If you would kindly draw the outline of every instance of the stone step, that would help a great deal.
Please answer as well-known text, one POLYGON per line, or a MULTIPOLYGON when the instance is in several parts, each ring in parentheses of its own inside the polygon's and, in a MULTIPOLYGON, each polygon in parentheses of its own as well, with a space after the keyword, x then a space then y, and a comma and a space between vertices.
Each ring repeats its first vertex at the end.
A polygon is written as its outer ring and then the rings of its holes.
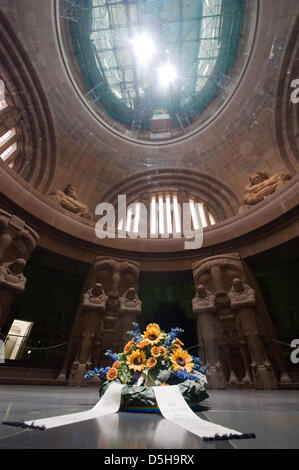
POLYGON ((2 365, 0 367, 0 378, 5 377, 32 377, 44 379, 56 379, 59 373, 59 369, 53 368, 46 369, 44 368, 17 367, 2 365))
POLYGON ((63 385, 63 386, 67 385, 67 381, 57 381, 57 379, 44 378, 30 377, 10 377, 0 376, 0 384, 19 385, 49 385, 58 386, 63 385))

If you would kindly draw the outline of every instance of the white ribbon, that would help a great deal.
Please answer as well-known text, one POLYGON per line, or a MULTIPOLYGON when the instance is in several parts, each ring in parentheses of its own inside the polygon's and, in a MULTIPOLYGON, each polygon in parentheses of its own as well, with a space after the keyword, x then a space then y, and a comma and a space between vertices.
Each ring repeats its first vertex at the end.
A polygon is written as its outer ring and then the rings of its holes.
POLYGON ((241 437, 242 433, 207 421, 200 418, 192 411, 183 397, 178 386, 174 385, 175 386, 163 386, 153 387, 157 403, 164 418, 182 427, 192 433, 202 438, 213 438, 217 435, 221 436, 240 435, 241 437))
MULTIPOLYGON (((153 388, 158 406, 164 418, 182 427, 188 431, 204 439, 239 438, 255 437, 255 434, 242 434, 241 432, 201 419, 192 411, 183 397, 178 386, 158 386, 153 388)), ((112 382, 106 392, 92 409, 86 411, 60 416, 40 419, 33 422, 29 421, 18 423, 7 422, 3 423, 13 425, 33 428, 38 429, 48 429, 84 421, 115 413, 119 411, 121 400, 121 395, 124 385, 112 382)))
MULTIPOLYGON (((59 416, 47 418, 39 419, 34 421, 34 426, 45 426, 46 429, 62 426, 95 418, 118 412, 120 406, 121 398, 121 393, 124 386, 120 384, 116 383, 111 383, 111 384, 105 393, 100 399, 97 403, 92 409, 82 412, 75 413, 59 416)), ((26 421, 24 425, 31 425, 33 421, 26 421)))

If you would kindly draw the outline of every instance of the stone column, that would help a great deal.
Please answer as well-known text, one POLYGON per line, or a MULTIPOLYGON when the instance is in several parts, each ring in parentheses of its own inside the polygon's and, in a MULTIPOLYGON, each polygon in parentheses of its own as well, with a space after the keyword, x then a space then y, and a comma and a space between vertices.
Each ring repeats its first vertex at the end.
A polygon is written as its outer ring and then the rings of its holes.
POLYGON ((218 321, 215 326, 220 330, 218 340, 216 335, 217 346, 221 349, 220 359, 224 360, 230 371, 230 383, 235 382, 234 369, 232 363, 232 347, 234 351, 234 362, 237 356, 240 355, 239 368, 243 363, 244 373, 245 373, 241 383, 250 385, 253 378, 257 387, 262 388, 275 387, 276 379, 273 368, 280 372, 280 383, 287 383, 291 381, 285 369, 281 351, 275 341, 275 331, 269 314, 259 288, 250 270, 238 253, 213 256, 199 261, 192 265, 195 285, 201 284, 215 296, 215 304, 218 321), (234 283, 237 278, 244 287, 244 292, 239 292, 238 302, 237 300, 234 283), (238 343, 238 351, 235 347, 238 343), (270 363, 273 359, 275 364, 270 363))
MULTIPOLYGON (((220 335, 220 342, 219 346, 222 351, 222 355, 227 366, 229 375, 228 382, 230 384, 238 384, 238 379, 234 369, 232 358, 232 347, 235 342, 236 344, 236 333, 234 313, 232 311, 230 307, 230 302, 226 292, 222 290, 217 290, 215 297, 215 303, 217 315, 219 329, 220 335)), ((215 285, 217 285, 218 276, 220 275, 220 270, 216 269, 217 277, 215 281, 215 285)), ((219 282, 221 278, 219 276, 219 282)), ((220 284, 219 287, 223 287, 220 284)))
POLYGON ((225 378, 219 358, 215 328, 215 315, 216 311, 215 302, 215 296, 201 284, 198 284, 196 291, 196 295, 192 302, 193 313, 197 316, 197 323, 198 341, 202 340, 205 353, 205 357, 206 365, 209 371, 208 382, 209 387, 214 388, 225 388, 225 378))
POLYGON ((79 324, 80 335, 77 344, 75 360, 72 366, 69 381, 70 385, 82 385, 82 378, 87 370, 91 368, 98 367, 100 362, 101 346, 101 338, 103 322, 103 314, 105 311, 108 297, 105 293, 101 283, 97 283, 83 295, 82 309, 81 318, 79 324))
POLYGON ((11 304, 15 296, 21 294, 25 290, 26 279, 23 272, 27 260, 36 246, 39 237, 38 234, 21 219, 1 209, 0 210, 0 329, 3 328, 10 310, 11 304))
MULTIPOLYGON (((111 365, 111 361, 105 356, 106 349, 110 349, 114 352, 118 352, 122 350, 126 341, 125 334, 126 331, 132 329, 132 321, 136 321, 136 315, 141 314, 141 303, 137 296, 139 275, 139 264, 133 261, 115 258, 97 257, 92 267, 85 283, 84 292, 92 288, 95 284, 100 283, 104 291, 107 298, 101 314, 101 323, 100 334, 97 338, 96 342, 100 348, 100 356, 98 364, 99 366, 111 365), (134 289, 134 299, 130 299, 131 289, 134 289), (131 305, 131 300, 135 305, 131 305)), ((69 380, 76 385, 80 382, 86 368, 81 365, 83 356, 79 357, 77 352, 80 344, 82 343, 81 324, 83 320, 84 304, 84 299, 82 294, 75 318, 69 346, 63 366, 58 378, 59 381, 65 381, 69 375, 69 380)), ((84 360, 89 361, 87 352, 89 341, 94 341, 88 333, 84 340, 84 352, 85 350, 84 360)))
POLYGON ((25 260, 21 258, 11 262, 7 262, 0 265, 0 329, 2 328, 7 318, 8 314, 10 310, 11 304, 15 296, 20 294, 24 291, 26 282, 26 278, 23 274, 23 270, 26 263, 25 260))
POLYGON ((233 279, 232 287, 229 293, 232 308, 237 312, 240 322, 248 347, 252 362, 251 366, 253 370, 253 374, 255 381, 256 388, 267 389, 273 388, 276 384, 276 380, 272 371, 272 366, 268 359, 266 351, 258 329, 258 325, 256 317, 256 300, 255 291, 247 284, 243 282, 238 278, 233 279))

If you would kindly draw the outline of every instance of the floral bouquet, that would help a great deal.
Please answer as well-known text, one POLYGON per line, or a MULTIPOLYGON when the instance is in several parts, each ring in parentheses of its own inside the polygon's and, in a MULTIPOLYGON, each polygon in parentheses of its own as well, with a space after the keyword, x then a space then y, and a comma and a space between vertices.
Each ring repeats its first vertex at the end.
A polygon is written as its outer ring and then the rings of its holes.
POLYGON ((124 411, 147 411, 151 412, 159 411, 152 386, 178 385, 183 396, 192 409, 198 408, 201 401, 208 397, 205 387, 206 379, 206 367, 201 363, 200 359, 192 356, 183 348, 183 344, 176 336, 183 331, 179 328, 172 328, 169 333, 160 330, 159 325, 152 323, 148 325, 142 335, 138 323, 133 323, 133 330, 127 333, 133 338, 125 346, 122 353, 114 354, 109 350, 105 354, 114 361, 111 367, 96 369, 88 371, 84 378, 89 379, 97 375, 102 382, 100 389, 100 397, 104 394, 107 388, 114 381, 124 384, 120 409, 124 411))

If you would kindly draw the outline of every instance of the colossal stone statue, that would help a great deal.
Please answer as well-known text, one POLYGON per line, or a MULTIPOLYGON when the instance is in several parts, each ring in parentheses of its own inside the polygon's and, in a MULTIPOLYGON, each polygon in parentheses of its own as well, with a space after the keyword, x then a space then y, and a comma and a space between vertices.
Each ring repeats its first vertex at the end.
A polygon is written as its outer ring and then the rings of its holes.
MULTIPOLYGON (((111 361, 104 355, 107 349, 114 351, 122 350, 126 341, 125 332, 132 329, 132 323, 141 312, 141 302, 138 297, 139 263, 130 260, 100 256, 95 259, 85 283, 84 292, 76 314, 71 335, 71 339, 62 369, 57 379, 61 381, 66 381, 69 375, 69 382, 74 380, 70 374, 74 362, 81 363, 77 368, 75 384, 82 384, 82 378, 85 373, 83 361, 87 362, 96 355, 98 361, 97 365, 111 365, 111 361), (99 335, 94 338, 92 331, 85 328, 87 321, 89 311, 93 312, 94 324, 100 320, 99 335), (88 352, 90 343, 94 344, 93 353, 88 352), (84 337, 82 342, 82 331, 90 332, 84 337)), ((93 359, 92 366, 96 365, 93 359)))
POLYGON ((213 324, 214 328, 215 348, 218 347, 220 363, 225 365, 228 371, 227 380, 230 384, 235 382, 235 375, 241 378, 243 373, 243 378, 239 383, 250 385, 253 381, 256 388, 277 388, 277 382, 284 383, 292 382, 286 371, 282 354, 271 319, 259 288, 251 272, 239 254, 224 254, 207 258, 196 262, 192 265, 195 285, 202 284, 204 288, 215 296, 215 302, 216 316, 213 324))
POLYGON ((264 388, 271 389, 275 384, 275 378, 272 372, 271 365, 268 359, 265 347, 261 339, 257 321, 255 308, 256 304, 256 300, 255 291, 247 283, 243 282, 238 278, 234 278, 233 280, 231 289, 228 294, 231 301, 231 306, 234 311, 236 311, 247 343, 252 362, 251 366, 255 381, 256 388, 264 388))
POLYGON ((202 342, 205 354, 205 361, 210 374, 209 377, 209 386, 213 388, 225 388, 225 379, 219 357, 215 329, 216 331, 215 324, 216 318, 215 295, 213 294, 201 284, 199 284, 196 289, 196 294, 192 301, 192 306, 193 312, 197 317, 197 325, 198 339, 202 342))
POLYGON ((23 270, 26 263, 24 259, 17 259, 11 262, 7 262, 0 265, 0 329, 4 325, 13 299, 15 295, 19 295, 24 291, 26 282, 26 278, 23 274, 23 270))
POLYGON ((91 367, 98 367, 100 359, 101 336, 103 323, 103 314, 105 311, 108 297, 105 293, 101 283, 97 283, 83 295, 82 310, 79 326, 80 335, 77 347, 75 360, 72 366, 69 381, 72 385, 78 385, 82 384, 82 377, 86 371, 91 367))
POLYGON ((87 207, 78 200, 78 191, 75 185, 71 184, 68 184, 64 191, 57 190, 49 195, 49 199, 65 209, 86 219, 92 220, 92 216, 89 212, 87 207))
POLYGON ((26 278, 23 274, 23 270, 27 260, 36 246, 39 236, 34 230, 25 223, 25 221, 14 215, 0 209, 0 328, 3 328, 9 313, 12 302, 15 296, 21 294, 24 290, 26 282, 26 278))
POLYGON ((244 204, 240 207, 239 212, 240 213, 256 204, 261 201, 267 196, 273 193, 291 179, 291 176, 284 173, 279 173, 269 178, 266 173, 262 172, 255 172, 249 176, 250 182, 245 188, 245 194, 243 198, 243 202, 244 204))
POLYGON ((125 343, 129 340, 129 336, 127 335, 127 331, 131 330, 133 322, 136 322, 137 318, 141 313, 142 309, 142 303, 139 298, 135 291, 134 287, 130 287, 119 299, 119 313, 121 316, 121 330, 120 334, 122 338, 123 343, 125 343))

